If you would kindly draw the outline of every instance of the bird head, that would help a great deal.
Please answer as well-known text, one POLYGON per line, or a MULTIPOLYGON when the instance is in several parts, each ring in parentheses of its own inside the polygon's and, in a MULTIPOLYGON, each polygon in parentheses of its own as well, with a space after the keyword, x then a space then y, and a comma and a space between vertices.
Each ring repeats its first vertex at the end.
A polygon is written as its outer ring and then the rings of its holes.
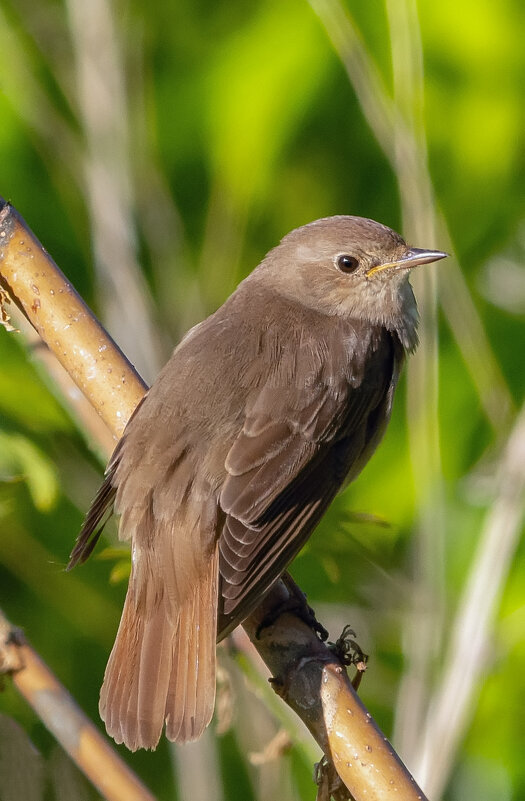
POLYGON ((414 267, 444 258, 447 254, 441 251, 408 246, 401 236, 386 226, 366 218, 339 215, 314 221, 287 234, 276 248, 269 253, 258 269, 265 276, 264 281, 289 299, 311 308, 320 313, 364 320, 396 331, 406 349, 412 349, 417 341, 417 307, 408 277, 414 267))

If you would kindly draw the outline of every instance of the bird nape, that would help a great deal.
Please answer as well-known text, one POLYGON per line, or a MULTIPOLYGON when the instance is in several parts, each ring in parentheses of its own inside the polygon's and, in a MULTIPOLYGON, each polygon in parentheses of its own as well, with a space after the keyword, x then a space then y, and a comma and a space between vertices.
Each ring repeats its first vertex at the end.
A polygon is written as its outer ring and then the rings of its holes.
POLYGON ((212 718, 215 696, 215 643, 251 613, 307 540, 340 487, 357 476, 379 443, 391 413, 394 392, 405 355, 417 346, 417 306, 407 277, 414 266, 440 260, 446 253, 408 247, 402 237, 382 224, 360 217, 338 216, 318 220, 288 233, 239 286, 221 308, 187 333, 131 418, 106 470, 106 477, 90 509, 71 556, 70 567, 88 558, 111 511, 120 515, 119 537, 131 543, 132 569, 122 616, 101 689, 100 712, 110 736, 131 749, 156 747, 165 725, 167 738, 181 743, 199 737, 212 718))

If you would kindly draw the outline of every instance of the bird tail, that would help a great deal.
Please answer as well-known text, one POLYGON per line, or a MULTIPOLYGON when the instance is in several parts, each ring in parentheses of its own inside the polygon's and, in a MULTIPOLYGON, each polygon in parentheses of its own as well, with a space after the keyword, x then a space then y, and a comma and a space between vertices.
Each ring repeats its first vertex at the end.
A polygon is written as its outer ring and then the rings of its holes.
POLYGON ((217 604, 218 580, 218 554, 216 550, 206 569, 206 574, 199 579, 192 592, 174 613, 170 600, 165 593, 145 610, 128 589, 116 640, 108 662, 101 691, 99 709, 107 730, 117 743, 124 743, 132 752, 140 748, 153 749, 157 746, 165 722, 167 738, 180 743, 197 739, 212 719, 215 697, 217 604))

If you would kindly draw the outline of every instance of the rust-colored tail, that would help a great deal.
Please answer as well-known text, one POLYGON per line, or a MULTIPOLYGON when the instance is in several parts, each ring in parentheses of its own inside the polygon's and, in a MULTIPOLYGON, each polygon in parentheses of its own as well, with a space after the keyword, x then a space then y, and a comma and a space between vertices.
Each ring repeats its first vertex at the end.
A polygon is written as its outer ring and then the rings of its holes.
POLYGON ((132 751, 141 748, 154 749, 158 743, 165 722, 167 738, 179 742, 197 739, 209 723, 213 714, 215 694, 218 557, 216 552, 210 561, 205 575, 200 578, 191 594, 175 612, 166 593, 143 609, 144 604, 137 603, 129 588, 115 643, 108 662, 101 692, 99 709, 109 734, 119 743, 123 743, 132 751))

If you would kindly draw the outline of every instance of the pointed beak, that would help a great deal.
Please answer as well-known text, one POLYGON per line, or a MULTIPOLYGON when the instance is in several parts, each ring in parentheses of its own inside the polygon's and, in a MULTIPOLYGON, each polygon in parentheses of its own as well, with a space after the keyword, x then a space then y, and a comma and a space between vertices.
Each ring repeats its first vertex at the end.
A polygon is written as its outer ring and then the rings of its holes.
POLYGON ((390 268, 399 269, 410 269, 419 265, 435 262, 448 256, 446 252, 434 250, 430 250, 418 248, 409 248, 401 258, 396 261, 378 265, 371 268, 367 273, 368 276, 379 271, 390 268))

